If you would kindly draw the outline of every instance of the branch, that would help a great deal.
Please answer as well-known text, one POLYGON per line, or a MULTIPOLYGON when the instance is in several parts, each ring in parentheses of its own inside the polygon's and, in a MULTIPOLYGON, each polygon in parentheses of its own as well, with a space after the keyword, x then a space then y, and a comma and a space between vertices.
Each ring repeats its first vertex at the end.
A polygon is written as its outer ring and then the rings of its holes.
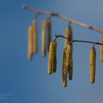
POLYGON ((68 18, 64 16, 60 15, 57 13, 53 13, 49 12, 36 9, 31 8, 24 5, 23 4, 22 8, 25 9, 35 12, 39 13, 40 14, 47 14, 48 15, 57 16, 70 22, 84 27, 97 31, 101 33, 103 33, 103 31, 96 28, 90 26, 76 21, 68 18))
MULTIPOLYGON (((79 40, 72 40, 68 43, 75 42, 80 42, 93 43, 95 46, 95 44, 102 45, 103 45, 103 44, 96 42, 87 41, 79 40)), ((64 36, 60 35, 55 35, 55 39, 53 40, 55 40, 60 37, 67 39, 69 39, 70 41, 70 39, 64 36)))

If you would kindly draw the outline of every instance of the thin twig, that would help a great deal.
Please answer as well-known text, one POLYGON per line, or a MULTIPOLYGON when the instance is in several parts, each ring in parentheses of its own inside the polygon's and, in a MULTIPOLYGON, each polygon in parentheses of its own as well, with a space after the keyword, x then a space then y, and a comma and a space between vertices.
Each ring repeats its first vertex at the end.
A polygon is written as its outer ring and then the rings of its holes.
MULTIPOLYGON (((95 44, 102 45, 103 45, 103 44, 102 44, 98 42, 85 41, 81 40, 71 40, 70 43, 73 42, 80 42, 93 43, 95 46, 95 44)), ((61 37, 67 39, 69 39, 70 41, 70 39, 64 36, 60 35, 56 35, 55 34, 56 38, 61 37)))
POLYGON ((38 11, 34 18, 36 20, 38 18, 39 14, 38 11))
POLYGON ((55 16, 57 16, 70 22, 84 27, 97 31, 101 33, 103 33, 103 31, 88 25, 78 22, 74 20, 68 18, 57 13, 53 13, 49 12, 36 9, 31 8, 24 5, 23 4, 22 8, 25 9, 35 12, 42 13, 40 14, 45 14, 55 16))

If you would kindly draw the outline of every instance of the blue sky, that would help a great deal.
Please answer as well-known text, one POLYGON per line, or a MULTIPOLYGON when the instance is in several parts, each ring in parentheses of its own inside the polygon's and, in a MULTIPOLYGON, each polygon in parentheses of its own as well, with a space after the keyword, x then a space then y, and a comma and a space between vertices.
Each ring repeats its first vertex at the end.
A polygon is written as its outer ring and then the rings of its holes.
MULTIPOLYGON (((90 83, 89 58, 90 51, 93 44, 74 42, 73 45, 73 80, 70 82, 68 78, 68 83, 66 88, 63 87, 62 82, 62 54, 64 47, 64 38, 58 38, 57 41, 58 46, 57 47, 57 73, 50 75, 48 75, 47 70, 48 56, 48 52, 46 57, 42 57, 41 48, 41 33, 42 21, 50 16, 41 14, 37 19, 38 35, 38 50, 37 54, 33 55, 33 60, 29 61, 27 58, 27 50, 28 32, 28 28, 31 24, 34 17, 37 13, 22 9, 22 5, 26 5, 30 7, 46 11, 56 12, 69 18, 77 21, 97 28, 103 30, 103 1, 101 0, 72 0, 74 1, 68 0, 38 0, 0 0, 0 57, 0 98, 5 94, 5 99, 0 99, 0 101, 0 103, 57 103, 103 103, 103 79, 102 81, 103 75, 103 63, 100 62, 100 46, 95 44, 96 52, 96 72, 95 83, 93 84, 90 83), (10 96, 6 95, 10 94, 10 96)), ((100 42, 102 35, 101 33, 85 28, 75 24, 71 24, 72 29, 73 33, 73 39, 81 40, 85 40, 97 42, 100 42)), ((59 34, 64 35, 66 27, 67 27, 68 23, 67 21, 57 17, 52 17, 52 41, 55 37, 54 34, 59 34)))

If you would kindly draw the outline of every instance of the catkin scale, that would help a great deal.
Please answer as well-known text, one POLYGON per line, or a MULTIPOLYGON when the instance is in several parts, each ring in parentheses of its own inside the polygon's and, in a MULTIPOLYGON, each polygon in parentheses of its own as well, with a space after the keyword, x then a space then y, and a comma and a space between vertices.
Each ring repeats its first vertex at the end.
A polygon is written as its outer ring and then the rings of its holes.
POLYGON ((31 25, 28 30, 28 59, 31 60, 32 58, 32 52, 33 54, 32 49, 32 39, 33 31, 33 27, 31 25))
POLYGON ((33 31, 33 53, 36 53, 37 51, 37 27, 36 20, 34 20, 32 21, 33 31))
MULTIPOLYGON (((101 62, 103 62, 103 45, 101 45, 100 46, 100 51, 101 53, 100 54, 101 62)), ((102 36, 101 43, 102 44, 103 44, 103 38, 102 36)))
POLYGON ((42 56, 46 56, 46 20, 43 20, 42 27, 42 56))
POLYGON ((90 51, 90 62, 89 60, 90 68, 90 82, 93 83, 95 82, 95 73, 96 67, 95 69, 96 63, 96 51, 94 47, 92 47, 92 49, 90 51))
POLYGON ((48 28, 48 50, 49 52, 49 48, 51 40, 51 19, 48 19, 47 22, 48 26, 47 24, 48 28))

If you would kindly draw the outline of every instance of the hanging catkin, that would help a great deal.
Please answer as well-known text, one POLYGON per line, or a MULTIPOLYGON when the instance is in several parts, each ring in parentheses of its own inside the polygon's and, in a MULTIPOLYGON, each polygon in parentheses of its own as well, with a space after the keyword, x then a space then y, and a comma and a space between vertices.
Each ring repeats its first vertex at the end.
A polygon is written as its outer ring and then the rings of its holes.
MULTIPOLYGON (((101 56, 100 55, 101 58, 101 62, 103 62, 103 45, 101 45, 100 44, 100 48, 101 54, 100 52, 101 56)), ((101 43, 102 44, 103 44, 103 38, 102 36, 101 43)))
POLYGON ((67 72, 66 59, 66 48, 63 52, 62 61, 62 82, 64 87, 68 86, 67 85, 67 72))
POLYGON ((90 82, 93 83, 95 82, 95 76, 96 64, 96 51, 94 47, 92 47, 92 49, 90 51, 90 82))
POLYGON ((46 56, 46 20, 43 20, 42 27, 42 56, 46 56))
POLYGON ((53 45, 54 48, 53 49, 54 52, 53 59, 52 72, 55 73, 56 71, 56 66, 57 62, 56 53, 57 42, 55 40, 53 43, 54 47, 53 45))
POLYGON ((49 48, 51 40, 51 21, 50 17, 47 21, 48 27, 48 50, 49 52, 49 48))
MULTIPOLYGON (((65 33, 65 37, 69 38, 70 39, 65 39, 65 48, 66 48, 68 44, 72 39, 72 31, 70 25, 67 29, 66 27, 65 33)), ((72 43, 70 43, 70 44, 72 48, 72 43)))
POLYGON ((66 66, 69 66, 70 65, 71 53, 71 45, 69 44, 67 45, 66 56, 66 66))
POLYGON ((28 30, 28 59, 31 60, 32 58, 32 52, 33 54, 32 49, 32 41, 33 31, 33 27, 31 25, 28 30))
POLYGON ((48 74, 51 74, 52 72, 52 67, 54 55, 54 45, 52 41, 50 44, 49 50, 48 63, 48 74))
POLYGON ((69 80, 72 80, 73 70, 73 61, 72 57, 72 53, 71 51, 70 57, 70 61, 68 69, 69 73, 69 80))
POLYGON ((33 53, 36 53, 37 51, 37 27, 36 20, 34 20, 32 21, 33 31, 33 53))

